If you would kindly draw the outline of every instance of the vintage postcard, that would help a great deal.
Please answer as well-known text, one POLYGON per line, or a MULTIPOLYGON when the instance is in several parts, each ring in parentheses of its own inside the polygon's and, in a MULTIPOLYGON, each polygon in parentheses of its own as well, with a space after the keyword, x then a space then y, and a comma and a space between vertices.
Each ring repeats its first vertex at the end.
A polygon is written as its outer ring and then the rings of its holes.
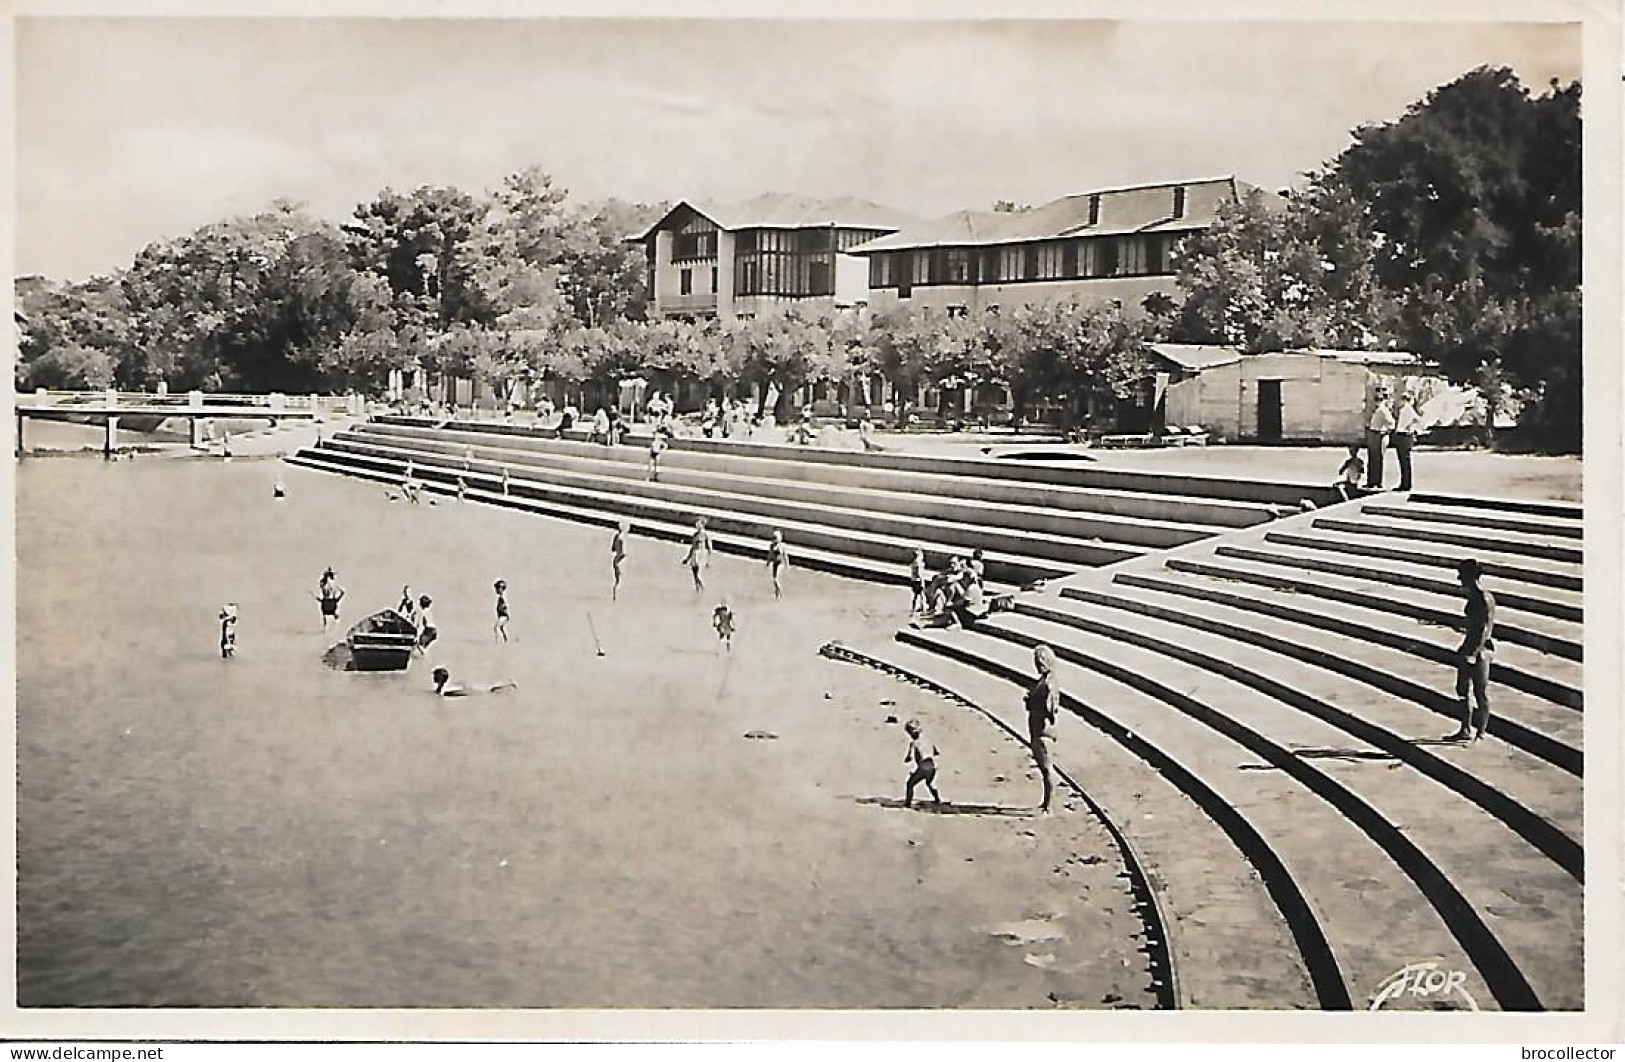
POLYGON ((0 1022, 10 1039, 881 1038, 1612 1041, 1620 1032, 1620 12, 1617 5, 1019 5, 301 5, 12 5, 9 224, 15 713, 13 1003, 0 1022))

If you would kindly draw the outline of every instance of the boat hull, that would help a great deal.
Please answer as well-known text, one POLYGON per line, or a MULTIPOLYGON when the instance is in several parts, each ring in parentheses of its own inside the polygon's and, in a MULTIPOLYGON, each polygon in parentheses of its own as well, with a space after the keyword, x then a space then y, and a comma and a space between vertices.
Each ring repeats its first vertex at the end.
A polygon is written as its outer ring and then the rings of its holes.
POLYGON ((359 671, 388 671, 405 670, 410 662, 414 641, 409 635, 352 635, 349 640, 352 668, 359 671))

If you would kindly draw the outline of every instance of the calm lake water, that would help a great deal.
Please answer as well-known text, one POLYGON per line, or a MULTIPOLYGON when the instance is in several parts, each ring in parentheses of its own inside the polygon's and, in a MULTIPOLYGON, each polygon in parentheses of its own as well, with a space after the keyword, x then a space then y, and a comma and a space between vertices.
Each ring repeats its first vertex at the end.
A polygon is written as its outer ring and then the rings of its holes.
POLYGON ((759 564, 723 558, 715 571, 742 616, 734 655, 718 655, 705 602, 690 593, 677 546, 635 540, 623 602, 607 602, 607 532, 477 506, 388 504, 376 485, 287 468, 288 500, 271 500, 276 462, 26 460, 18 467, 19 643, 18 741, 19 1001, 23 1006, 839 1006, 1034 1005, 1032 972, 1004 945, 966 928, 987 914, 985 899, 934 889, 921 852, 903 839, 912 817, 876 813, 830 791, 865 794, 858 767, 893 786, 901 749, 845 750, 849 737, 810 720, 826 675, 815 646, 863 617, 879 630, 900 592, 795 572, 796 592, 819 588, 817 606, 775 608, 759 564), (328 645, 310 592, 329 563, 348 589, 342 626, 396 601, 403 581, 434 596, 443 639, 434 656, 462 679, 518 678, 520 692, 454 702, 432 697, 423 661, 403 675, 347 675, 320 662, 328 645), (514 643, 491 644, 492 580, 509 581, 514 643), (240 606, 238 658, 218 658, 216 612, 229 599, 240 606), (585 615, 590 607, 609 657, 595 657, 585 615), (779 742, 740 740, 755 725, 785 734, 779 742))

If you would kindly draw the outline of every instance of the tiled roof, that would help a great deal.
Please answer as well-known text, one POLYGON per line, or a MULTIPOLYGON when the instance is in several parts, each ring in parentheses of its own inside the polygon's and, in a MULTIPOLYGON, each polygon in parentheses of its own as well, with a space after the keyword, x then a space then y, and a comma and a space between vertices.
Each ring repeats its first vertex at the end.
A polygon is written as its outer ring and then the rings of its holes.
POLYGON ((818 228, 835 227, 894 231, 921 220, 916 216, 865 200, 853 197, 821 199, 801 195, 768 192, 737 203, 715 203, 707 201, 680 201, 656 223, 628 238, 638 241, 644 240, 663 225, 675 212, 685 207, 705 216, 721 229, 731 231, 753 228, 818 228))
MULTIPOLYGON (((1063 197, 1033 209, 1012 213, 960 211, 853 247, 854 254, 949 246, 984 246, 1074 236, 1186 231, 1208 227, 1216 220, 1217 203, 1253 192, 1256 187, 1230 177, 1089 191, 1063 197), (1177 186, 1187 189, 1187 212, 1178 218, 1173 215, 1173 191, 1177 186), (1091 200, 1100 197, 1098 219, 1090 225, 1091 200)), ((1266 203, 1273 207, 1281 201, 1279 196, 1264 192, 1266 203)))

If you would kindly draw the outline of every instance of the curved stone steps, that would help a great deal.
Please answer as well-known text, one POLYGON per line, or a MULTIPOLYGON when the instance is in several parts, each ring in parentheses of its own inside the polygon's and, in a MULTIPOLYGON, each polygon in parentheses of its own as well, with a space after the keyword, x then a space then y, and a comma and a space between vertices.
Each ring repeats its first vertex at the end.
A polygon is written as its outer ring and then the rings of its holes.
POLYGON ((1534 536, 1511 532, 1497 532, 1494 537, 1439 530, 1430 525, 1410 525, 1402 523, 1388 523, 1329 516, 1312 520, 1312 526, 1317 529, 1341 531, 1353 534, 1420 541, 1437 544, 1459 546, 1494 554, 1510 554, 1556 561, 1572 565, 1580 565, 1584 563, 1583 550, 1579 547, 1553 541, 1543 536, 1534 536))
MULTIPOLYGON (((1196 705, 1201 722, 1237 741, 1304 787, 1270 810, 1276 814, 1303 818, 1316 806, 1333 808, 1381 849, 1427 899, 1474 962, 1484 983, 1506 1009, 1572 1009, 1583 1005, 1583 976, 1567 959, 1581 950, 1583 894, 1579 883, 1535 847, 1522 843, 1503 823, 1418 770, 1375 768, 1367 756, 1380 751, 1324 720, 1290 708, 1274 698, 1201 665, 1116 636, 1083 633, 1030 616, 1003 616, 979 631, 1028 645, 1048 641, 1061 654, 1096 670, 1103 666, 1135 676, 1140 686, 1180 712, 1196 705), (1482 858, 1487 847, 1497 853, 1493 861, 1482 858)), ((1365 916, 1381 926, 1388 923, 1381 911, 1368 909, 1365 916)), ((1374 858, 1368 854, 1358 861, 1369 869, 1374 858)))
MULTIPOLYGON (((805 502, 781 500, 758 495, 597 474, 572 468, 526 468, 523 475, 509 475, 514 492, 574 492, 619 499, 618 504, 629 506, 655 504, 689 508, 698 512, 720 511, 785 523, 933 543, 930 552, 969 552, 973 547, 1000 554, 1002 564, 1031 572, 1017 582, 1038 578, 1051 578, 1081 566, 1109 563, 1146 554, 1143 547, 1076 539, 1060 536, 805 502)), ((331 440, 326 449, 379 460, 406 461, 410 456, 421 475, 437 471, 452 477, 482 475, 499 484, 503 464, 476 459, 470 463, 459 457, 349 440, 331 440)))
POLYGON ((1408 496, 1410 501, 1439 506, 1463 506, 1476 509, 1521 513, 1580 521, 1584 520, 1583 506, 1573 503, 1481 496, 1467 496, 1436 492, 1414 491, 1408 496))
MULTIPOLYGON (((1358 686, 1340 694, 1356 705, 1377 697, 1396 699, 1433 715, 1435 731, 1442 736, 1459 722, 1460 713, 1453 695, 1453 676, 1448 687, 1439 687, 1423 663, 1400 652, 1373 645, 1362 648, 1359 659, 1352 658, 1347 640, 1321 631, 1299 627, 1265 609, 1242 611, 1233 605, 1214 602, 1203 597, 1180 594, 1159 583, 1143 586, 1145 592, 1114 586, 1111 593, 1073 587, 1062 588, 1060 598, 1171 620, 1198 630, 1211 631, 1238 644, 1256 646, 1326 674, 1347 679, 1370 689, 1362 693, 1358 686)), ((1539 705, 1538 723, 1553 724, 1576 744, 1572 744, 1502 712, 1492 720, 1489 735, 1524 757, 1550 765, 1575 778, 1583 773, 1583 756, 1578 744, 1582 727, 1566 715, 1550 718, 1558 710, 1539 705)), ((1429 719, 1418 715, 1415 729, 1424 730, 1429 719)), ((1018 598, 1018 610, 1027 604, 1018 598)))
MULTIPOLYGON (((1274 519, 1269 506, 1263 503, 1095 487, 1083 487, 997 478, 998 468, 981 475, 948 475, 901 469, 857 467, 828 463, 810 465, 796 461, 747 456, 739 453, 700 451, 675 445, 662 459, 663 467, 724 474, 737 474, 780 482, 865 488, 897 494, 955 498, 999 504, 1037 505, 1053 510, 1168 521, 1217 528, 1253 526, 1274 519)), ((532 433, 459 430, 434 431, 423 428, 367 422, 351 429, 366 434, 403 438, 450 437, 561 457, 592 457, 623 462, 642 468, 648 456, 641 438, 616 447, 570 441, 532 433)))
MULTIPOLYGON (((1169 569, 1272 588, 1305 597, 1318 597, 1460 633, 1465 631, 1464 595, 1458 587, 1452 602, 1435 594, 1391 586, 1376 594, 1358 581, 1326 572, 1313 577, 1280 572, 1266 562, 1258 562, 1233 547, 1219 546, 1214 551, 1214 562, 1171 557, 1166 564, 1169 569)), ((1497 644, 1518 645, 1578 663, 1584 657, 1579 626, 1558 620, 1536 617, 1508 619, 1498 606, 1494 637, 1497 644)))
MULTIPOLYGON (((1155 764, 1134 752, 1135 742, 1092 726, 1071 727, 1051 763, 1123 840, 1154 898, 1166 945, 1178 1007, 1204 1009, 1293 1009, 1351 1005, 1335 972, 1328 983, 1333 998, 1323 1000, 1315 992, 1292 933, 1259 870, 1222 826, 1175 782, 1188 777, 1177 764, 1160 761, 1152 750, 1139 747, 1155 764)), ((884 649, 838 647, 835 651, 973 706, 1019 741, 1026 741, 1022 696, 1031 678, 1030 660, 997 674, 896 640, 884 649)), ((1221 805, 1218 820, 1235 819, 1233 809, 1221 805)), ((1216 798, 1198 787, 1198 796, 1211 805, 1216 798)), ((1244 828, 1242 844, 1258 844, 1244 828)), ((1073 702, 1067 708, 1087 713, 1073 702)))
MULTIPOLYGON (((1238 579, 1234 568, 1221 575, 1170 559, 1169 567, 1187 593, 1227 603, 1244 600, 1253 609, 1364 642, 1386 646, 1448 668, 1453 677, 1459 634, 1413 622, 1402 624, 1366 608, 1283 590, 1259 580, 1238 579)), ((1582 665, 1498 641, 1490 676, 1493 681, 1579 713, 1583 708, 1582 665)), ((1148 585, 1144 580, 1166 580, 1165 575, 1150 576, 1124 571, 1114 578, 1124 585, 1148 585)))
MULTIPOLYGON (((1471 750, 1433 739, 1439 730, 1433 719, 1416 706, 1327 671, 1283 668, 1279 657, 1266 648, 1233 639, 1223 629, 1189 624, 1187 615, 1149 610, 1133 611, 1067 597, 1041 601, 1028 594, 1017 600, 1016 613, 1055 625, 1135 645, 1241 684, 1289 709, 1326 723, 1373 750, 1368 760, 1379 754, 1446 789, 1452 797, 1468 801, 1578 882, 1584 879, 1584 852, 1577 838, 1583 827, 1582 786, 1577 779, 1502 743, 1486 743, 1471 750), (1416 736, 1426 726, 1428 738, 1416 736)), ((1215 707, 1230 703, 1214 699, 1215 707)))
POLYGON ((1425 957, 1468 973, 1472 991, 1482 988, 1502 1009, 1541 1009, 1541 1000, 1504 947, 1460 891, 1398 827, 1324 771, 1269 738, 1190 695, 1149 676, 1162 666, 1144 659, 1145 651, 1020 617, 1001 618, 998 625, 974 632, 930 632, 940 640, 957 637, 960 652, 971 659, 992 654, 990 643, 1003 638, 1021 649, 1046 641, 1069 666, 1061 682, 1148 743, 1176 756, 1258 830, 1301 888, 1326 936, 1352 999, 1371 1000, 1383 980, 1409 962, 1425 957))
MULTIPOLYGON (((1162 549, 1196 541, 1214 534, 1212 526, 1094 513, 1061 512, 1031 504, 991 503, 951 496, 904 493, 762 477, 733 472, 695 470, 663 460, 659 483, 776 500, 816 504, 857 511, 994 526, 1004 529, 1162 549)), ((648 455, 621 448, 585 445, 583 454, 515 449, 493 444, 488 438, 467 434, 456 440, 364 432, 335 436, 333 446, 360 442, 376 446, 381 438, 393 450, 408 450, 460 460, 470 448, 476 461, 508 465, 516 470, 543 469, 646 482, 648 455)))
POLYGON ((1433 506, 1412 497, 1404 504, 1367 501, 1360 504, 1360 511, 1373 516, 1478 529, 1518 532, 1546 538, 1583 539, 1583 524, 1577 521, 1499 515, 1468 506, 1433 506))
MULTIPOLYGON (((1434 577, 1429 568, 1393 560, 1381 566, 1338 561, 1301 547, 1265 542, 1267 547, 1220 545, 1214 551, 1217 556, 1248 560, 1283 568, 1342 576, 1370 587, 1403 588, 1459 602, 1463 595, 1459 582, 1434 577)), ((1583 607, 1552 598, 1568 595, 1549 589, 1550 598, 1508 588, 1497 578, 1487 575, 1483 583, 1494 595, 1499 612, 1512 611, 1547 617, 1575 624, 1583 624, 1583 607)))
POLYGON ((1496 560, 1483 560, 1481 551, 1435 542, 1428 551, 1392 545, 1372 538, 1316 528, 1312 535, 1297 531, 1266 531, 1262 537, 1265 543, 1288 545, 1346 556, 1392 560, 1420 566, 1454 570, 1459 561, 1471 557, 1480 560, 1486 576, 1574 594, 1573 599, 1555 598, 1580 606, 1583 589, 1583 577, 1578 566, 1567 562, 1550 562, 1539 559, 1521 558, 1515 563, 1496 560))

